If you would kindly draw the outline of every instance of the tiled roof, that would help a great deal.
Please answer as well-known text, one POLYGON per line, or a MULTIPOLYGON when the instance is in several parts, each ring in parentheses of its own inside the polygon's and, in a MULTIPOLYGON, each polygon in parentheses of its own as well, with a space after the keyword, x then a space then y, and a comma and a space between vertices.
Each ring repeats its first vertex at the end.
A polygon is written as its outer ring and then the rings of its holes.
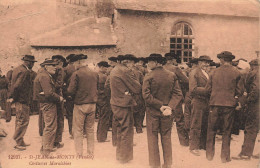
POLYGON ((221 15, 238 16, 255 17, 259 17, 260 11, 260 3, 255 0, 116 0, 115 5, 116 9, 127 10, 149 11, 158 12, 166 12, 187 13, 206 14, 215 15, 221 15))

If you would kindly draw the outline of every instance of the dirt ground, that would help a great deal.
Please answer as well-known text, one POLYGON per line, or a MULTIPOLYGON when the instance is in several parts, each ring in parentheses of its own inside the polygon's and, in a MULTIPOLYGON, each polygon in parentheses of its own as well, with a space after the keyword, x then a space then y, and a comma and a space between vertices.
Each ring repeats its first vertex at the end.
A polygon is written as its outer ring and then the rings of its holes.
MULTIPOLYGON (((46 167, 57 168, 59 167, 76 168, 144 168, 149 167, 148 158, 147 136, 145 127, 144 129, 144 133, 140 134, 134 134, 134 142, 137 146, 134 146, 134 160, 126 164, 120 164, 116 159, 115 152, 116 154, 116 148, 112 146, 111 141, 111 132, 108 132, 108 138, 110 142, 103 143, 99 143, 95 139, 95 154, 94 158, 75 158, 74 141, 69 136, 67 120, 65 118, 65 127, 63 135, 64 148, 62 148, 51 154, 51 158, 48 159, 44 158, 36 158, 40 154, 41 138, 38 133, 38 115, 33 115, 30 119, 29 127, 25 136, 25 142, 32 144, 24 151, 18 151, 14 149, 15 142, 12 138, 14 131, 14 127, 15 117, 13 116, 10 123, 5 123, 5 121, 1 120, 1 125, 5 128, 8 133, 8 137, 0 139, 0 149, 1 147, 0 160, 1 164, 0 168, 18 168, 16 167, 25 168, 46 167), (57 165, 62 164, 64 165, 57 165)), ((249 161, 241 161, 233 160, 230 162, 225 164, 221 163, 220 155, 221 143, 220 136, 217 137, 216 142, 216 151, 214 161, 207 161, 204 150, 201 156, 195 156, 190 153, 188 147, 184 147, 180 146, 175 125, 174 124, 172 131, 173 162, 173 168, 227 168, 257 168, 259 165, 259 160, 253 159, 249 161)), ((239 136, 233 135, 231 143, 231 156, 236 156, 240 151, 244 135, 242 130, 239 136)), ((255 154, 260 153, 259 141, 260 139, 258 135, 254 153, 255 154)), ((84 140, 84 151, 86 154, 86 143, 84 140)), ((97 126, 97 122, 95 122, 95 130, 97 126)))

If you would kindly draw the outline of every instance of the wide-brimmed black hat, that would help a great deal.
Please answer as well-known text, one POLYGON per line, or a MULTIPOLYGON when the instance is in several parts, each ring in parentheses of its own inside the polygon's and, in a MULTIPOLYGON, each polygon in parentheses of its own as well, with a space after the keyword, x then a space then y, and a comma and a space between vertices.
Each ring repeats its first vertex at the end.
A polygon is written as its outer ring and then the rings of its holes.
POLYGON ((155 61, 159 63, 163 64, 165 60, 164 56, 163 58, 161 54, 153 53, 148 56, 150 57, 147 57, 147 61, 155 61))
POLYGON ((206 55, 203 55, 199 57, 198 60, 199 61, 203 61, 212 62, 213 60, 212 61, 210 57, 206 55))
POLYGON ((259 60, 258 59, 254 59, 250 61, 249 64, 252 65, 258 66, 259 64, 259 60))
POLYGON ((139 59, 138 57, 139 61, 143 61, 145 64, 147 61, 148 60, 144 57, 139 57, 139 59))
POLYGON ((171 60, 176 59, 177 61, 178 57, 175 53, 167 53, 163 56, 167 59, 165 60, 171 60))
POLYGON ((235 59, 235 56, 230 52, 228 51, 224 51, 219 54, 217 54, 217 58, 220 58, 218 59, 223 58, 230 58, 231 60, 235 59))
POLYGON ((117 62, 118 60, 118 58, 116 57, 110 57, 107 59, 113 62, 117 62))
POLYGON ((123 60, 125 60, 137 61, 137 58, 132 54, 127 54, 120 58, 121 62, 123 60))
POLYGON ((31 55, 23 55, 25 56, 21 59, 24 61, 35 62, 37 62, 35 59, 35 57, 31 55))
POLYGON ((43 60, 45 61, 39 65, 43 66, 47 65, 51 65, 54 66, 59 64, 55 61, 51 59, 45 59, 47 60, 43 60))
POLYGON ((70 59, 74 56, 76 55, 74 54, 69 54, 66 58, 67 61, 70 62, 70 59))
POLYGON ((67 64, 67 62, 65 58, 61 55, 53 55, 52 57, 53 61, 55 59, 61 60, 63 62, 63 66, 64 68, 67 64))
POLYGON ((75 56, 71 57, 70 61, 73 62, 75 62, 79 60, 86 59, 88 58, 88 56, 83 54, 76 54, 78 55, 73 55, 75 56))
POLYGON ((190 59, 189 62, 190 63, 197 64, 198 62, 198 58, 194 58, 194 57, 190 59))
POLYGON ((97 65, 99 66, 97 67, 109 67, 111 66, 107 63, 109 62, 104 61, 100 61, 97 65))

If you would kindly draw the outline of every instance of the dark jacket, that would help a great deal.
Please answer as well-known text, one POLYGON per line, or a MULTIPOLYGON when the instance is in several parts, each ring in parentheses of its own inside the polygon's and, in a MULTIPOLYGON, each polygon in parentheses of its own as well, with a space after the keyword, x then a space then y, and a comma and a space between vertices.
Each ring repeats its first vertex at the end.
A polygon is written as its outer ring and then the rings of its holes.
POLYGON ((33 86, 33 76, 32 78, 33 73, 31 73, 31 70, 26 67, 26 66, 22 64, 14 69, 12 75, 11 86, 9 94, 9 98, 13 98, 14 100, 14 102, 19 102, 23 104, 27 104, 27 105, 31 102, 30 97, 31 99, 30 92, 30 91, 33 86))
POLYGON ((72 96, 74 99, 74 104, 79 105, 92 103, 96 103, 97 102, 98 94, 98 89, 97 91, 98 85, 98 74, 95 72, 91 70, 86 66, 82 67, 81 67, 74 72, 71 77, 69 85, 67 92, 68 92, 68 95, 72 96))
POLYGON ((186 87, 189 83, 189 79, 183 74, 181 69, 177 66, 175 66, 171 64, 165 64, 163 67, 167 70, 168 70, 172 72, 174 72, 177 77, 177 79, 178 79, 180 83, 184 84, 186 87))
POLYGON ((8 89, 8 79, 4 76, 0 76, 0 90, 4 89, 8 89))
POLYGON ((241 77, 239 72, 236 68, 231 65, 221 65, 221 66, 210 73, 208 82, 205 89, 209 92, 210 96, 210 105, 213 106, 219 106, 234 107, 237 105, 237 101, 235 98, 236 96, 239 97, 243 94, 243 86, 241 86, 240 81, 239 83, 241 77))
POLYGON ((203 73, 201 69, 198 66, 196 69, 192 70, 189 76, 189 92, 192 98, 197 98, 206 100, 210 97, 208 97, 208 93, 205 91, 206 92, 201 92, 199 91, 200 89, 205 87, 207 83, 208 79, 207 78, 203 73))
POLYGON ((76 69, 74 65, 72 64, 68 64, 64 69, 64 81, 63 92, 63 96, 67 98, 65 99, 68 99, 67 89, 69 85, 71 77, 74 71, 75 73, 76 69))
POLYGON ((105 83, 107 79, 107 75, 105 73, 99 72, 98 74, 99 78, 98 89, 98 99, 97 104, 101 106, 105 104, 107 101, 107 96, 105 90, 105 83))
POLYGON ((245 85, 246 90, 247 94, 247 99, 248 103, 254 103, 259 101, 259 71, 258 69, 256 70, 250 71, 247 77, 245 85))
POLYGON ((175 74, 166 70, 162 67, 157 67, 147 74, 144 79, 142 89, 142 94, 147 106, 156 109, 156 111, 160 111, 160 109, 162 105, 166 105, 170 107, 175 111, 176 107, 180 102, 183 98, 183 97, 177 78, 175 74))
POLYGON ((134 67, 130 70, 132 70, 137 79, 142 86, 144 76, 142 72, 140 71, 139 70, 137 67, 134 67))
POLYGON ((57 68, 55 75, 53 75, 53 77, 55 84, 56 92, 60 95, 62 95, 62 89, 64 85, 64 81, 65 73, 63 68, 57 68))
POLYGON ((11 86, 11 82, 13 70, 12 69, 8 71, 6 75, 6 77, 9 83, 9 88, 11 86))
POLYGON ((75 73, 76 69, 74 65, 72 64, 68 64, 64 69, 64 81, 68 87, 70 80, 70 79, 74 71, 75 73))
POLYGON ((139 65, 135 65, 136 69, 140 71, 141 72, 143 76, 148 73, 147 67, 146 69, 144 66, 139 65))
POLYGON ((33 100, 37 101, 41 103, 51 103, 49 102, 55 103, 60 101, 60 96, 56 93, 55 88, 55 84, 52 76, 44 69, 42 69, 37 75, 34 81, 33 92, 33 100))
POLYGON ((136 78, 132 71, 124 65, 120 64, 117 64, 112 70, 110 74, 110 79, 111 97, 110 104, 113 105, 121 107, 129 107, 135 105, 136 105, 136 103, 133 98, 133 94, 140 94, 141 92, 141 86, 139 82, 136 78))
POLYGON ((188 77, 187 77, 183 74, 181 69, 177 66, 175 66, 172 64, 168 64, 170 63, 166 64, 163 67, 167 70, 173 72, 174 72, 177 77, 179 83, 183 94, 185 95, 188 90, 189 85, 189 81, 188 77))

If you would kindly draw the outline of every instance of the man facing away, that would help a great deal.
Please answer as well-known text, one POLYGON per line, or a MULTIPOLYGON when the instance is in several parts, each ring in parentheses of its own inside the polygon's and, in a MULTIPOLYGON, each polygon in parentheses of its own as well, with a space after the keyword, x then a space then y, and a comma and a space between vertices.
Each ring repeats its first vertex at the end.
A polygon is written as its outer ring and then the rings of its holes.
POLYGON ((99 76, 98 92, 97 111, 99 118, 97 129, 97 138, 98 142, 108 142, 107 138, 107 134, 109 127, 109 122, 111 114, 110 111, 110 104, 108 100, 108 96, 105 91, 105 84, 107 77, 107 69, 109 66, 108 62, 104 61, 102 61, 97 64, 99 68, 98 76, 99 76))
POLYGON ((67 63, 68 64, 64 69, 64 79, 63 94, 66 99, 66 103, 65 101, 64 106, 66 110, 66 117, 68 121, 68 125, 70 137, 71 138, 73 139, 72 128, 73 113, 74 103, 71 97, 67 95, 67 88, 68 88, 71 76, 76 69, 75 68, 73 64, 70 60, 76 54, 71 54, 66 57, 67 63))
POLYGON ((115 123, 117 123, 117 141, 116 158, 122 163, 126 163, 133 159, 133 113, 132 108, 136 103, 133 98, 133 94, 139 94, 141 91, 141 86, 135 76, 132 72, 127 66, 127 65, 132 58, 124 56, 119 57, 121 63, 117 64, 110 74, 110 78, 111 98, 110 102, 114 117, 115 123))
POLYGON ((142 90, 142 94, 146 104, 146 120, 148 142, 149 160, 149 165, 153 168, 158 168, 161 166, 160 159, 158 140, 158 134, 162 135, 161 136, 161 140, 163 152, 164 163, 163 168, 170 168, 172 164, 172 154, 171 133, 173 117, 172 116, 172 110, 176 110, 176 108, 180 102, 183 98, 181 90, 179 85, 178 80, 175 74, 169 71, 165 70, 162 66, 163 61, 163 57, 159 54, 151 54, 148 58, 148 67, 151 71, 145 76, 143 83, 142 90))
MULTIPOLYGON (((165 56, 166 60, 166 64, 163 67, 167 70, 172 72, 175 73, 176 76, 178 80, 178 82, 182 90, 183 96, 184 96, 189 84, 189 81, 187 77, 183 74, 181 70, 177 65, 177 56, 173 53, 166 53, 165 56)), ((180 144, 183 146, 189 146, 189 139, 188 132, 185 128, 184 114, 183 113, 182 107, 183 99, 178 105, 176 110, 174 112, 174 116, 176 123, 177 131, 179 139, 180 144)))
POLYGON ((231 161, 230 156, 230 147, 232 124, 233 126, 235 108, 238 104, 237 96, 238 98, 243 94, 242 91, 243 90, 239 82, 241 77, 239 72, 236 68, 231 65, 232 61, 235 57, 232 53, 227 51, 224 51, 217 55, 220 60, 221 66, 213 71, 209 76, 209 80, 205 88, 210 95, 210 103, 209 101, 210 109, 208 123, 207 137, 206 150, 206 156, 208 160, 213 160, 215 152, 215 138, 219 120, 223 120, 223 133, 222 140, 221 159, 223 163, 231 161))
POLYGON ((82 55, 76 55, 70 59, 77 70, 72 74, 71 78, 67 92, 74 100, 73 119, 72 128, 73 132, 75 149, 78 156, 83 156, 83 130, 87 131, 86 132, 87 144, 87 151, 88 155, 94 155, 94 123, 95 117, 96 105, 98 94, 98 74, 90 69, 88 68, 86 60, 87 60, 87 55, 80 54, 82 55))

